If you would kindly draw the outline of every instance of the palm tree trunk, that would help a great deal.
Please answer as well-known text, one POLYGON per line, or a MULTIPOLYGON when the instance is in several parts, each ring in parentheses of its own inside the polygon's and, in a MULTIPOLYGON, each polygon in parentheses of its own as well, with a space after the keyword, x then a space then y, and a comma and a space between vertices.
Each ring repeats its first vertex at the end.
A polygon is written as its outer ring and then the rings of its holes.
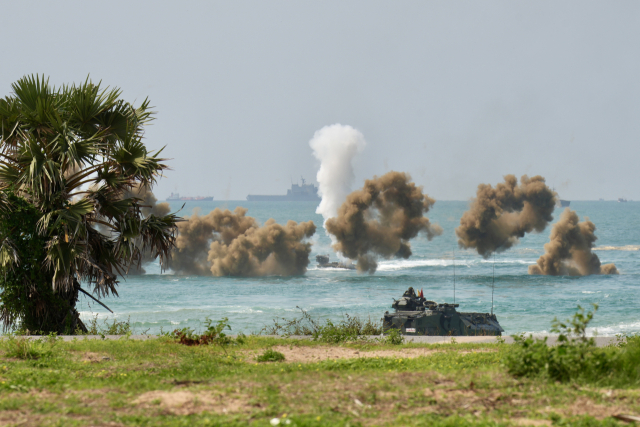
MULTIPOLYGON (((49 294, 49 298, 54 298, 50 301, 46 300, 39 305, 42 309, 33 315, 35 315, 27 325, 28 328, 33 328, 34 332, 44 334, 53 332, 59 335, 72 335, 79 331, 85 333, 89 331, 81 320, 79 313, 76 308, 77 305, 80 285, 75 280, 74 288, 69 291, 65 292, 49 294)), ((43 296, 39 296, 36 298, 43 298, 43 296)))
POLYGON ((79 313, 76 308, 77 303, 79 294, 80 285, 77 280, 74 279, 74 286, 73 290, 69 294, 67 299, 69 306, 68 313, 64 321, 63 326, 69 325, 70 326, 67 333, 71 335, 75 334, 78 330, 84 333, 88 333, 88 330, 82 321, 81 321, 79 313), (69 316, 69 320, 66 319, 67 316, 69 316))

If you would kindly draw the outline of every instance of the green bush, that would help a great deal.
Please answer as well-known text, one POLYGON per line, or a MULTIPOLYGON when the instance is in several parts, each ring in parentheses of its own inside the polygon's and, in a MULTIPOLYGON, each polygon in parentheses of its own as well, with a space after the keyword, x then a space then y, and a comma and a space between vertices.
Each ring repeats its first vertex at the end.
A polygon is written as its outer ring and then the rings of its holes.
POLYGON ((400 345, 404 343, 404 337, 399 329, 395 328, 390 328, 387 332, 386 334, 381 340, 383 343, 395 345, 400 345))
POLYGON ((245 335, 241 333, 237 336, 235 340, 223 332, 227 329, 232 330, 226 317, 215 323, 207 317, 204 323, 206 328, 203 333, 196 333, 194 329, 190 328, 176 329, 168 336, 178 340, 179 343, 189 346, 213 344, 221 346, 223 349, 230 344, 245 344, 245 335))
POLYGON ((269 348, 264 351, 264 353, 256 357, 257 362, 280 362, 285 360, 285 356, 282 353, 269 348))
POLYGON ((612 360, 612 367, 611 371, 605 380, 608 385, 621 387, 628 386, 636 386, 640 385, 640 335, 626 336, 624 341, 617 346, 607 349, 607 353, 612 360))
POLYGON ((4 351, 4 356, 11 358, 11 357, 28 360, 34 360, 49 357, 53 355, 59 339, 54 333, 48 336, 41 338, 21 337, 13 335, 8 335, 5 339, 1 340, 1 346, 4 351))
POLYGON ((130 335, 132 332, 130 317, 125 321, 117 321, 115 318, 110 324, 106 318, 101 326, 98 321, 98 315, 96 314, 87 324, 87 331, 83 332, 81 329, 76 330, 76 334, 81 335, 130 335))
POLYGON ((380 324, 374 322, 370 319, 364 320, 356 316, 352 316, 345 314, 342 320, 335 323, 328 319, 324 323, 314 318, 307 312, 299 307, 297 307, 301 312, 301 317, 292 319, 280 318, 273 319, 273 325, 265 326, 261 332, 270 335, 274 335, 293 336, 291 335, 311 336, 313 340, 322 342, 335 343, 366 340, 367 336, 382 334, 382 328, 380 324))
POLYGON ((566 382, 573 380, 580 380, 592 382, 610 382, 621 375, 623 371, 635 371, 635 378, 639 377, 637 365, 633 365, 640 357, 640 341, 634 338, 620 348, 612 348, 606 349, 597 347, 594 339, 586 337, 586 328, 593 318, 598 306, 594 304, 594 310, 586 313, 582 307, 578 306, 578 310, 571 319, 563 323, 554 318, 551 331, 559 333, 557 346, 549 346, 546 339, 533 339, 532 335, 527 338, 522 335, 514 336, 515 342, 514 347, 505 360, 505 365, 511 374, 518 377, 528 377, 543 376, 555 381, 566 382))

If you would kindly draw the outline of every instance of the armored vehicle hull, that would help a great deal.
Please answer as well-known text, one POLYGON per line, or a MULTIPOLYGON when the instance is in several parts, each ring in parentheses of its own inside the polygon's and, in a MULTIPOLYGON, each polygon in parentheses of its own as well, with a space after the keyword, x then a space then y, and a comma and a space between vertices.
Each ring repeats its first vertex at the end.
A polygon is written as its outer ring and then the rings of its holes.
POLYGON ((356 266, 352 263, 336 262, 329 262, 329 256, 325 255, 317 255, 316 260, 318 263, 318 268, 335 268, 342 269, 355 270, 356 266))
POLYGON ((499 324, 495 314, 485 313, 457 312, 458 304, 438 304, 415 295, 411 287, 401 299, 394 302, 391 307, 397 310, 393 313, 386 312, 383 318, 383 333, 392 328, 399 329, 404 335, 450 336, 500 336, 504 331, 499 324))

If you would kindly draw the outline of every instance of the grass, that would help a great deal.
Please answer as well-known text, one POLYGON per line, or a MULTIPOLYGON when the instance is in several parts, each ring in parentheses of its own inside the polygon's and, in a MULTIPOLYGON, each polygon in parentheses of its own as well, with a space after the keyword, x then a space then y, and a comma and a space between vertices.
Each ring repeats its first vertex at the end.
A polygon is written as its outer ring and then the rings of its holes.
POLYGON ((79 330, 75 331, 77 335, 125 335, 133 333, 129 318, 125 321, 118 321, 114 318, 110 324, 106 318, 101 325, 98 321, 98 316, 97 314, 87 322, 87 332, 85 333, 79 330))
POLYGON ((50 357, 54 354, 55 348, 59 340, 55 335, 32 339, 20 336, 8 335, 4 343, 3 344, 5 357, 23 359, 28 359, 33 360, 50 357))
POLYGON ((124 426, 215 426, 222 425, 343 426, 396 425, 419 426, 503 426, 514 425, 606 426, 620 425, 613 415, 640 413, 640 337, 631 337, 617 345, 599 350, 584 332, 594 313, 580 310, 567 322, 554 321, 554 330, 560 334, 559 345, 550 349, 544 341, 519 336, 515 344, 446 344, 430 345, 406 343, 397 331, 376 339, 362 337, 378 325, 347 316, 340 322, 318 322, 304 312, 301 318, 274 325, 283 336, 229 336, 224 332, 230 329, 227 318, 217 322, 207 319, 204 332, 184 328, 147 341, 130 340, 131 329, 115 322, 105 327, 125 333, 119 340, 90 340, 82 336, 66 343, 54 336, 28 339, 11 335, 0 341, 0 425, 67 426, 111 425, 124 426), (291 339, 289 333, 304 330, 311 340, 291 339))
POLYGON ((610 415, 640 412, 640 394, 637 384, 621 385, 617 388, 582 382, 559 383, 540 377, 513 377, 502 363, 515 348, 504 344, 479 345, 459 344, 421 345, 362 342, 331 344, 309 340, 248 336, 240 342, 233 340, 226 345, 206 345, 186 346, 169 337, 143 341, 130 340, 126 336, 118 340, 87 340, 81 337, 71 342, 55 342, 53 349, 34 358, 17 358, 8 339, 0 342, 0 424, 70 426, 109 425, 136 426, 246 425, 269 426, 276 417, 281 425, 304 426, 412 425, 417 426, 573 425, 578 426, 619 425, 610 415), (255 358, 270 351, 287 355, 285 361, 277 363, 258 363, 255 358), (294 356, 302 353, 323 356, 317 359, 296 360, 294 356), (324 357, 338 351, 341 358, 324 357))
POLYGON ((370 317, 366 320, 356 316, 351 316, 345 313, 340 321, 334 322, 329 319, 322 321, 314 318, 305 310, 297 307, 300 311, 300 317, 288 318, 277 318, 273 319, 273 324, 267 325, 262 329, 261 333, 267 335, 278 335, 287 337, 292 336, 311 336, 313 340, 322 342, 333 343, 337 343, 362 340, 367 340, 363 337, 382 334, 382 325, 378 322, 372 321, 370 317))
POLYGON ((572 318, 564 322, 554 319, 551 331, 558 334, 558 344, 554 346, 546 345, 547 338, 536 339, 532 337, 514 336, 516 344, 504 360, 509 373, 517 377, 539 377, 558 382, 578 382, 611 386, 640 385, 640 336, 636 335, 627 337, 615 346, 608 348, 598 348, 593 337, 587 337, 586 330, 599 306, 594 304, 594 310, 587 312, 580 306, 572 318))
POLYGON ((281 353, 270 348, 265 350, 262 354, 256 357, 256 361, 261 362, 278 362, 285 361, 285 356, 281 353))
MULTIPOLYGON (((108 318, 106 318, 101 322, 98 321, 98 315, 96 314, 84 323, 88 330, 84 332, 78 328, 74 333, 74 335, 100 335, 104 336, 109 335, 130 335, 134 332, 129 319, 122 321, 117 321, 114 317, 110 323, 108 318)), ((43 331, 30 331, 21 327, 19 327, 10 332, 16 335, 44 335, 43 331)), ((142 334, 146 334, 147 331, 143 331, 142 334)))

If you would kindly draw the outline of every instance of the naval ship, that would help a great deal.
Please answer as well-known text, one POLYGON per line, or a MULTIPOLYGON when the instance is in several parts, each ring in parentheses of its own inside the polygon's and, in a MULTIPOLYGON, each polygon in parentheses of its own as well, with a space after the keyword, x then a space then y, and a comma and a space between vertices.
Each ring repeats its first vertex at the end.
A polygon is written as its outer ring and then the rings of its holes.
POLYGON ((249 195, 245 198, 249 201, 319 201, 322 199, 317 195, 318 188, 312 184, 306 184, 305 179, 301 178, 302 184, 300 185, 296 184, 292 184, 291 189, 288 190, 286 195, 249 195))
POLYGON ((170 196, 165 200, 170 201, 210 201, 214 200, 212 196, 208 196, 204 197, 203 196, 189 197, 181 197, 178 192, 174 194, 173 191, 170 196))

